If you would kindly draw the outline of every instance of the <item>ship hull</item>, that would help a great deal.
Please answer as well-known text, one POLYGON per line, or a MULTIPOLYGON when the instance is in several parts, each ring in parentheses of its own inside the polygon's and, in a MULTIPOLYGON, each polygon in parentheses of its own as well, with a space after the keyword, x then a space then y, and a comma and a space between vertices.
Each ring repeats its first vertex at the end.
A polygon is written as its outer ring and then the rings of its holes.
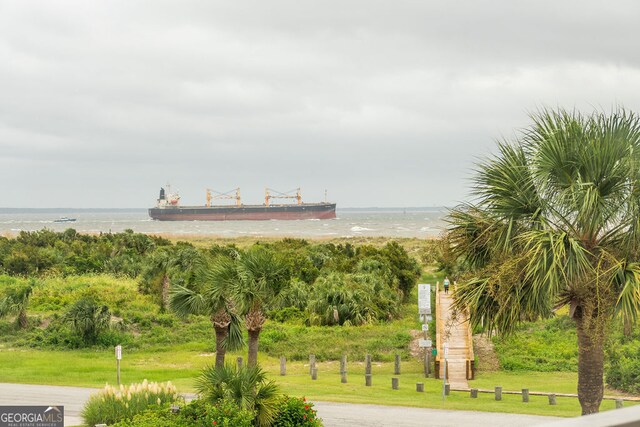
POLYGON ((336 203, 312 203, 314 204, 290 205, 272 205, 268 207, 263 205, 224 206, 206 207, 188 206, 153 208, 149 208, 149 215, 152 219, 162 221, 219 221, 242 220, 293 220, 316 219, 336 219, 335 209, 336 203))

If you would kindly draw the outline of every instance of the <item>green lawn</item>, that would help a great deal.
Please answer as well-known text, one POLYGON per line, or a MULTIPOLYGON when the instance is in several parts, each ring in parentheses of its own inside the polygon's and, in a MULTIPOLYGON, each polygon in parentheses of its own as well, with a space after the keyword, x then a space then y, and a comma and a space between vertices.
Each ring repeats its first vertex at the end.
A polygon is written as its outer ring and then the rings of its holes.
MULTIPOLYGON (((580 414, 580 407, 576 398, 558 398, 557 406, 550 406, 546 397, 531 396, 531 402, 524 404, 519 395, 504 395, 502 402, 495 401, 492 394, 480 394, 478 399, 470 399, 468 393, 454 392, 443 402, 441 392, 443 383, 432 378, 422 378, 420 361, 403 361, 399 391, 391 390, 393 363, 373 363, 373 387, 364 387, 364 366, 362 362, 349 361, 347 385, 340 382, 339 361, 324 362, 318 363, 318 380, 312 381, 308 373, 309 367, 303 362, 288 363, 286 376, 279 376, 279 359, 262 357, 260 363, 285 392, 292 395, 305 396, 312 400, 409 406, 431 408, 504 412, 557 416, 576 416, 580 414), (415 392, 415 382, 425 382, 425 393, 415 392)), ((112 351, 58 351, 12 350, 3 349, 0 353, 0 364, 4 367, 0 373, 0 382, 6 382, 97 387, 101 387, 106 383, 115 384, 115 360, 112 351)), ((193 392, 193 380, 198 374, 200 368, 215 361, 213 355, 187 349, 176 348, 169 351, 143 351, 130 353, 124 352, 121 368, 123 383, 139 382, 145 379, 152 381, 173 381, 182 392, 193 392)), ((510 373, 499 372, 481 374, 477 380, 470 383, 472 387, 491 389, 498 384, 505 390, 518 390, 526 386, 532 391, 544 391, 568 393, 575 392, 577 377, 576 373, 510 373)), ((604 401, 602 410, 612 409, 615 404, 611 401, 604 401)), ((234 361, 239 354, 231 354, 227 361, 234 361)))

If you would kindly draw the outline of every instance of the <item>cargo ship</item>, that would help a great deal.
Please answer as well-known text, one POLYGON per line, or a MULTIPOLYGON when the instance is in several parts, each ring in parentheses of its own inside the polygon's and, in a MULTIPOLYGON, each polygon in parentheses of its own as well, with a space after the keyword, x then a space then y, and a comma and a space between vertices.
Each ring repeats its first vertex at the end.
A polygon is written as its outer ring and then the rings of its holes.
POLYGON ((202 206, 181 206, 179 193, 161 188, 156 207, 148 209, 149 215, 152 219, 162 221, 216 221, 239 220, 292 220, 315 219, 336 219, 336 204, 326 202, 322 203, 303 203, 301 193, 299 188, 295 190, 295 194, 283 193, 267 188, 265 192, 265 202, 261 205, 245 205, 241 201, 239 188, 223 193, 208 189, 206 191, 206 204, 202 206), (231 199, 235 200, 235 204, 228 204, 214 205, 214 200, 231 199), (278 204, 270 203, 274 199, 292 199, 296 202, 278 204))

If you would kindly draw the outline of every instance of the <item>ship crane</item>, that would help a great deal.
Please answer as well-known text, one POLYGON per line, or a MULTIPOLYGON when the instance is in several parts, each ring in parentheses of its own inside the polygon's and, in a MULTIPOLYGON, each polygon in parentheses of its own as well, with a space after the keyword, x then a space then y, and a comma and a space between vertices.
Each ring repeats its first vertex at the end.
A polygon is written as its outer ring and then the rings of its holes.
POLYGON ((268 208, 270 204, 270 199, 296 199, 298 205, 302 205, 301 189, 299 188, 290 191, 285 193, 279 192, 275 190, 269 188, 265 188, 265 204, 268 208), (290 194, 295 191, 295 195, 290 194), (276 195, 270 193, 272 192, 276 195))
POLYGON ((206 188, 206 207, 211 207, 211 203, 212 199, 235 199, 236 203, 235 203, 237 207, 241 206, 240 189, 241 188, 237 188, 224 193, 213 190, 206 188))

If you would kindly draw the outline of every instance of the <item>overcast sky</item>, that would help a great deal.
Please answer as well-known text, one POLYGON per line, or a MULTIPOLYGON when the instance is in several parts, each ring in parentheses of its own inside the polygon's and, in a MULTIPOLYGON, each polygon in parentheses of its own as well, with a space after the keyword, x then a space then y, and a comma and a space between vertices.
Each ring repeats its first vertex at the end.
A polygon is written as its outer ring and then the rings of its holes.
POLYGON ((305 202, 324 200, 324 192, 341 207, 453 205, 468 198, 473 164, 494 150, 495 141, 529 124, 528 114, 542 106, 610 110, 616 104, 640 112, 640 1, 403 1, 347 0, 171 1, 57 1, 0 0, 0 176, 2 180, 2 207, 147 207, 154 204, 159 188, 169 182, 180 191, 183 204, 205 204, 205 188, 226 191, 240 186, 244 203, 262 203, 265 186, 284 192, 301 186, 305 202))

